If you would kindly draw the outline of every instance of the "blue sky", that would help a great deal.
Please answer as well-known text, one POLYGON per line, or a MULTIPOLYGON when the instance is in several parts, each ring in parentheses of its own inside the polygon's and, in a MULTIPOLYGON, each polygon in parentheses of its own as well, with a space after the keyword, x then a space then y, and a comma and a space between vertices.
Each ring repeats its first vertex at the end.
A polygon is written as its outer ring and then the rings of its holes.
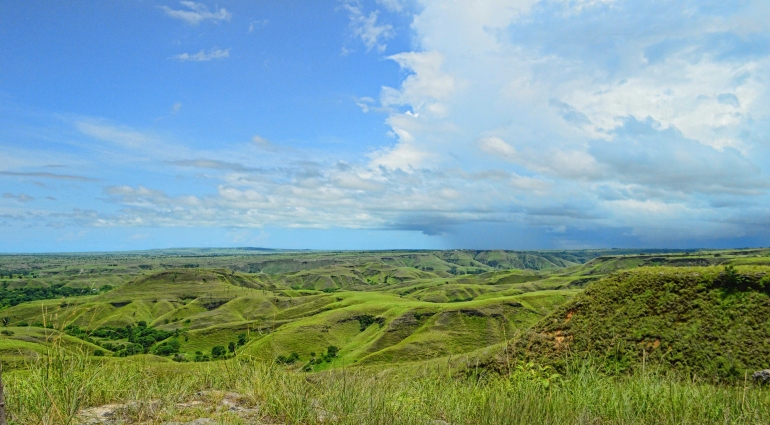
POLYGON ((598 0, 422 1, 390 0, 310 2, 123 1, 2 2, 0 12, 0 252, 118 250, 190 246, 246 246, 329 249, 449 248, 564 249, 595 247, 734 247, 770 245, 769 150, 770 3, 763 1, 648 1, 598 0))

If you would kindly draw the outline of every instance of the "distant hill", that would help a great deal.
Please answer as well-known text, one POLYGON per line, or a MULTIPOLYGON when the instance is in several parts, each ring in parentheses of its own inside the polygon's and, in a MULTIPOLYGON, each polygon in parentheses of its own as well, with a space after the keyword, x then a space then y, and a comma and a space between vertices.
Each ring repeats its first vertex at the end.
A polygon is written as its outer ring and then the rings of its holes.
POLYGON ((89 285, 92 279, 103 280, 106 275, 119 275, 121 279, 150 272, 179 268, 222 268, 245 273, 282 274, 333 266, 351 265, 356 266, 368 263, 376 263, 398 267, 408 267, 444 275, 478 274, 490 271, 510 269, 552 270, 584 264, 596 258, 616 256, 691 252, 680 250, 621 249, 550 251, 461 250, 316 251, 308 250, 274 250, 263 248, 178 248, 158 250, 94 253, 0 254, 0 278, 15 279, 55 278, 56 282, 66 281, 73 286, 89 285))

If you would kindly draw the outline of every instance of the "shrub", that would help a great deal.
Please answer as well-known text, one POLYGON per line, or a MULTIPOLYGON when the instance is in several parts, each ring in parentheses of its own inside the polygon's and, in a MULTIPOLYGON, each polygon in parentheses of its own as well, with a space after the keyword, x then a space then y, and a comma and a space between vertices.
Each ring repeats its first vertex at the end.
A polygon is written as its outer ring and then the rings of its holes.
POLYGON ((360 331, 364 331, 370 326, 375 323, 379 324, 380 326, 384 325, 385 321, 384 317, 377 317, 367 314, 366 315, 358 316, 357 319, 360 325, 360 331))
POLYGON ((152 349, 153 353, 158 355, 165 356, 175 354, 179 352, 180 345, 179 341, 175 339, 171 339, 171 340, 163 342, 159 344, 152 349))
POLYGON ((292 352, 288 357, 286 356, 281 355, 276 358, 276 363, 289 365, 294 364, 298 359, 299 361, 299 356, 297 352, 292 352))
POLYGON ((316 360, 316 363, 319 364, 323 362, 330 362, 335 358, 336 358, 339 352, 339 348, 335 346, 331 346, 327 347, 327 352, 325 353, 321 359, 316 360))
POLYGON ((118 357, 124 357, 144 353, 144 348, 140 344, 130 343, 120 350, 113 354, 118 357))
POLYGON ((247 336, 245 333, 241 333, 237 335, 237 344, 238 346, 242 346, 246 344, 247 340, 247 336))
POLYGON ((213 358, 217 358, 224 357, 226 354, 226 350, 224 346, 217 345, 219 346, 214 346, 211 350, 211 354, 213 358))

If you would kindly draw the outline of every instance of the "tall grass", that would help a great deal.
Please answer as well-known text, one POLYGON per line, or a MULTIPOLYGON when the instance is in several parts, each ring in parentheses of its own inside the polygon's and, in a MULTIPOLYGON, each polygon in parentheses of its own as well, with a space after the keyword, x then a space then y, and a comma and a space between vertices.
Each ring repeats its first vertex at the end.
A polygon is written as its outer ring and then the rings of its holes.
MULTIPOLYGON (((589 362, 573 362, 568 373, 562 378, 553 377, 533 367, 514 367, 510 376, 489 376, 479 373, 461 376, 447 369, 436 368, 415 374, 388 370, 347 369, 308 375, 273 364, 244 359, 205 363, 161 363, 144 358, 110 359, 97 362, 85 355, 56 349, 26 369, 7 374, 6 392, 11 424, 75 424, 76 412, 84 407, 115 403, 130 403, 124 412, 129 422, 159 423, 175 419, 181 414, 177 403, 188 400, 201 390, 219 390, 239 393, 266 418, 288 424, 336 423, 341 424, 437 424, 445 423, 457 424, 766 424, 770 415, 770 390, 752 386, 720 386, 683 380, 658 373, 646 372, 624 377, 608 377, 597 372, 589 362)), ((219 418, 225 423, 246 423, 231 415, 219 418)))

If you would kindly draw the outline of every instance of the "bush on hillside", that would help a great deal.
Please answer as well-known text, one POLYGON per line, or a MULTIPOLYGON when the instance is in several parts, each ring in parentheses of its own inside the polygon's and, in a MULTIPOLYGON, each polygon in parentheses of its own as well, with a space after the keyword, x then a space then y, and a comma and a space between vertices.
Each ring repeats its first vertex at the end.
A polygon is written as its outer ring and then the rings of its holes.
POLYGON ((237 336, 237 344, 238 346, 242 346, 246 344, 247 340, 247 335, 244 333, 239 333, 237 336))
POLYGON ((276 363, 281 364, 289 365, 293 364, 297 361, 299 360, 299 356, 297 352, 293 352, 288 356, 279 355, 276 359, 276 363))
POLYGON ((366 314, 365 315, 357 316, 356 318, 360 325, 360 331, 363 331, 373 324, 377 323, 379 326, 383 326, 386 320, 382 317, 376 317, 372 315, 366 314))
POLYGON ((170 339, 172 340, 165 341, 155 346, 151 351, 154 354, 162 356, 167 356, 179 353, 180 345, 179 341, 175 339, 170 339))
POLYGON ((211 349, 211 353, 212 357, 216 359, 221 358, 225 356, 227 352, 224 346, 218 345, 216 346, 215 346, 211 349))

